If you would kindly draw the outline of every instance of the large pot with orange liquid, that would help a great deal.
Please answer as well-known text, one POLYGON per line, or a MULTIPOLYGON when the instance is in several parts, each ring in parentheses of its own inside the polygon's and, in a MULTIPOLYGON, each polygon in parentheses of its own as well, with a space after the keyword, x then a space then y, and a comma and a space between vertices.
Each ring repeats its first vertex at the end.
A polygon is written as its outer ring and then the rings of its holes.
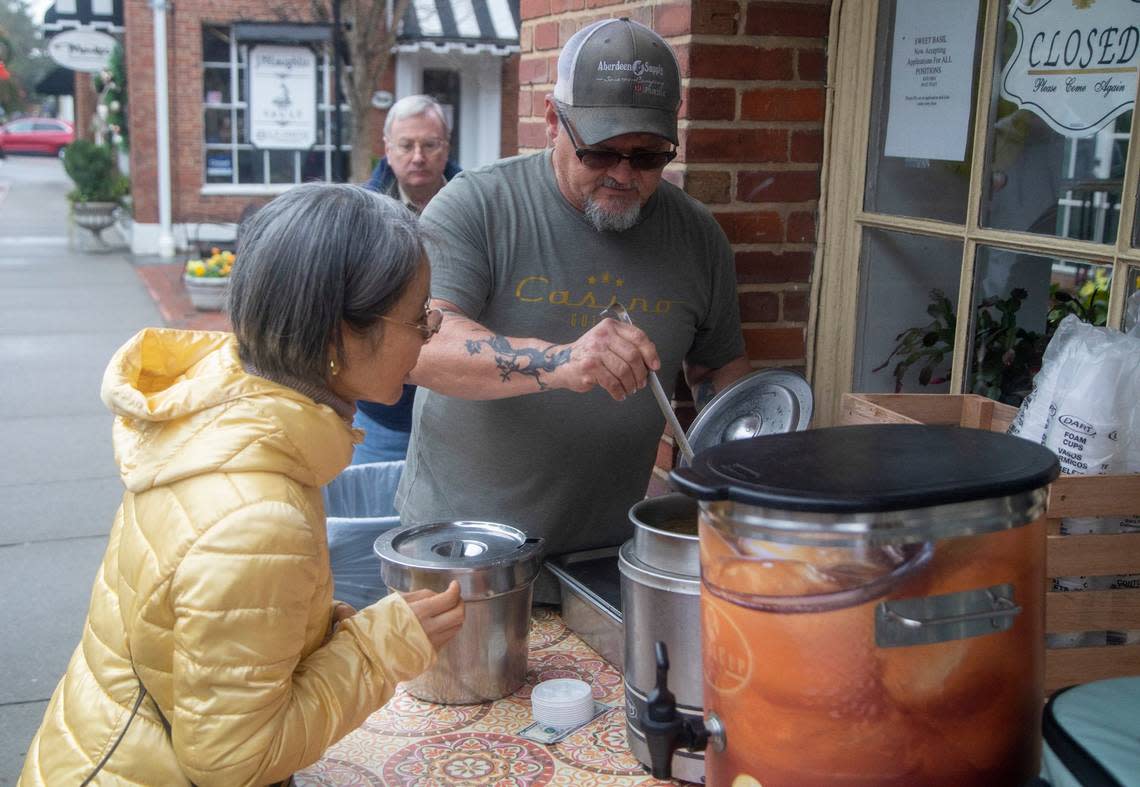
POLYGON ((1044 657, 1045 487, 1060 471, 1053 453, 1026 440, 988 432, 940 426, 878 425, 836 428, 769 436, 721 445, 699 454, 691 467, 673 471, 674 484, 700 500, 701 595, 705 730, 670 717, 667 666, 659 649, 658 689, 649 698, 645 728, 654 753, 655 775, 662 776, 661 746, 706 745, 706 783, 726 787, 837 785, 1020 785, 1038 773, 1044 657))

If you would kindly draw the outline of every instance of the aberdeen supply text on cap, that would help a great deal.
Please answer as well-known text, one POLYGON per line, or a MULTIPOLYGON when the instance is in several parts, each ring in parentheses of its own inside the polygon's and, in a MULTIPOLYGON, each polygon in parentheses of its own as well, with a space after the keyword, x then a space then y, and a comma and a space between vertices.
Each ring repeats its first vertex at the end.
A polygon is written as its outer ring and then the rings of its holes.
POLYGON ((677 144, 677 113, 681 100, 681 84, 678 63, 672 50, 662 38, 643 25, 622 17, 596 22, 580 30, 567 43, 559 56, 557 80, 553 95, 574 127, 583 144, 592 145, 623 134, 636 133, 654 134, 677 144))

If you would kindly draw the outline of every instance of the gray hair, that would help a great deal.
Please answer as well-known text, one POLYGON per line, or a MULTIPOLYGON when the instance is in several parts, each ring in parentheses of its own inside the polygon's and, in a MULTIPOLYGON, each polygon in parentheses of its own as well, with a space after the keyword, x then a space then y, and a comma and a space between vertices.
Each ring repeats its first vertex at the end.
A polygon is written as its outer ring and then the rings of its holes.
POLYGON ((343 362, 342 322, 361 335, 371 330, 397 303, 414 279, 425 256, 423 232, 415 215, 399 202, 356 185, 313 182, 296 186, 265 205, 242 224, 236 259, 229 283, 228 310, 242 360, 266 375, 291 377, 322 386, 326 383, 332 347, 339 362, 343 362))
POLYGON ((441 105, 431 96, 421 94, 406 96, 395 102, 389 109, 384 123, 383 134, 387 138, 391 132, 392 125, 397 121, 407 118, 427 114, 434 114, 440 122, 444 132, 444 139, 450 138, 451 130, 441 105))

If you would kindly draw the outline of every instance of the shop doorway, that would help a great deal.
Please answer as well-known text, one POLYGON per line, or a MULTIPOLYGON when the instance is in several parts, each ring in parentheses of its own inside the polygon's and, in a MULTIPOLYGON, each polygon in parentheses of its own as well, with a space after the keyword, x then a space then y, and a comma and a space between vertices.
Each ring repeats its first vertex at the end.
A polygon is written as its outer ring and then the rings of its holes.
POLYGON ((460 122, 461 90, 459 73, 455 70, 435 68, 429 68, 423 70, 423 93, 437 100, 443 109, 451 130, 450 145, 450 156, 458 162, 461 154, 460 122))

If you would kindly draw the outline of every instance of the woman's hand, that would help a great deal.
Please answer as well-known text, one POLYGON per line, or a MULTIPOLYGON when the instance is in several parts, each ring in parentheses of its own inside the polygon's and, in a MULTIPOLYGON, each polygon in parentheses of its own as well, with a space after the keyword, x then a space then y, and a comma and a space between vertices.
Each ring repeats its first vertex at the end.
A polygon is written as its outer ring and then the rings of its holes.
POLYGON ((453 580, 444 592, 438 593, 424 589, 405 594, 401 594, 413 611, 432 645, 437 651, 457 633, 464 620, 464 604, 460 596, 459 582, 453 580))
POLYGON ((356 614, 357 610, 349 604, 342 601, 334 600, 333 607, 331 625, 331 629, 334 633, 340 623, 356 614))
POLYGON ((338 600, 334 600, 331 615, 329 629, 323 642, 328 643, 336 632, 340 623, 356 614, 357 610, 349 604, 338 600))

